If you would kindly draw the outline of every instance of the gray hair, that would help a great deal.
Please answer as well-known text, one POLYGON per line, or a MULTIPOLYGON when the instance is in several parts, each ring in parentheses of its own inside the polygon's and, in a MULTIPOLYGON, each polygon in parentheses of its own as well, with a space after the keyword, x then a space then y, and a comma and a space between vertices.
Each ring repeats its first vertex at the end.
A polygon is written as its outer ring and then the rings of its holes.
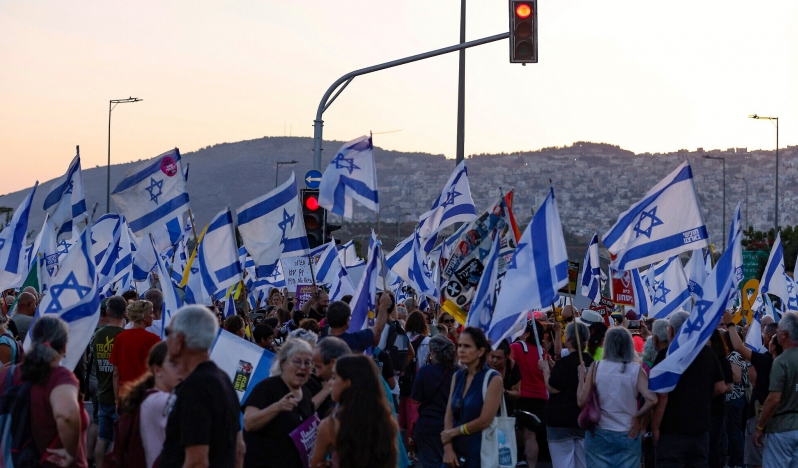
POLYGON ((417 308, 417 304, 415 299, 411 297, 410 297, 406 299, 405 298, 404 304, 405 306, 408 310, 417 308))
POLYGON ((603 360, 613 362, 624 363, 621 373, 625 372, 625 363, 634 362, 636 357, 634 346, 631 334, 626 328, 620 327, 613 327, 608 330, 605 336, 603 360))
POLYGON ((785 313, 779 322, 778 327, 779 329, 784 331, 788 334, 789 340, 794 343, 798 343, 798 314, 790 312, 791 313, 785 313))
MULTIPOLYGON (((656 358, 658 351, 654 346, 653 341, 653 336, 647 339, 645 343, 641 358, 642 361, 653 362, 656 358)), ((663 343, 667 341, 666 339, 663 343)))
POLYGON ((299 339, 304 341, 308 343, 311 347, 311 348, 315 347, 318 340, 318 336, 314 333, 310 331, 301 328, 291 331, 287 339, 289 340, 294 339, 299 339))
POLYGON ((439 334, 431 338, 428 345, 433 354, 432 361, 435 363, 453 367, 455 359, 454 346, 452 342, 448 337, 439 334))
POLYGON ((206 307, 199 305, 189 305, 181 308, 176 312, 169 325, 170 333, 180 333, 184 335, 186 348, 197 351, 209 351, 211 348, 217 336, 219 326, 217 318, 206 307))
POLYGON ((578 325, 579 341, 583 349, 586 345, 589 337, 589 328, 585 324, 581 323, 569 323, 566 327, 565 334, 567 342, 572 342, 575 348, 577 347, 576 338, 576 332, 574 326, 578 325))
POLYGON ((328 336, 323 340, 319 341, 315 348, 319 351, 323 364, 329 364, 334 359, 338 359, 339 357, 351 354, 351 350, 347 343, 341 339, 333 336, 328 336))
POLYGON ((282 345, 278 354, 277 359, 273 359, 272 365, 270 369, 270 377, 279 376, 282 374, 282 368, 283 364, 292 358, 297 354, 302 353, 306 353, 312 355, 313 351, 311 347, 306 341, 299 339, 289 339, 282 345))
POLYGON ((150 289, 144 293, 143 297, 151 302, 153 307, 153 313, 159 316, 162 312, 163 302, 163 294, 160 290, 154 289, 150 289))
POLYGON ((652 326, 652 335, 657 337, 658 341, 662 344, 668 344, 668 334, 667 329, 669 322, 666 320, 659 319, 654 322, 652 326))
POLYGON ((672 328, 675 335, 684 323, 689 317, 689 313, 683 310, 678 310, 670 315, 668 319, 668 325, 672 328))

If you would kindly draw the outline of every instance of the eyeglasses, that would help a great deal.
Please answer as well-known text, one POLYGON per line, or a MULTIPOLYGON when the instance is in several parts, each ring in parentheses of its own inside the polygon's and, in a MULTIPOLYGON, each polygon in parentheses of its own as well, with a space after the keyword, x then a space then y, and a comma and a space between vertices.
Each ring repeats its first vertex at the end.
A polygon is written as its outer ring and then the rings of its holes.
POLYGON ((292 365, 297 368, 311 368, 313 364, 311 360, 305 360, 305 361, 298 359, 292 359, 291 362, 292 365))
POLYGON ((456 321, 453 319, 448 319, 446 320, 442 320, 442 323, 447 324, 452 324, 456 321))

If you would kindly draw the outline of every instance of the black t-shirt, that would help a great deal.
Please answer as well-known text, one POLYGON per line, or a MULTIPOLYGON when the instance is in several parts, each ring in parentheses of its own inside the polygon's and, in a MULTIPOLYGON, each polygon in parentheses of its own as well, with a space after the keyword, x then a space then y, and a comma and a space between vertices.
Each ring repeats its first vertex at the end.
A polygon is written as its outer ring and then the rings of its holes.
MULTIPOLYGON (((726 394, 713 396, 711 414, 720 416, 725 414, 725 408, 726 394)), ((720 365, 724 376, 724 381, 726 384, 733 383, 733 374, 730 362, 725 357, 722 359, 717 359, 720 365)))
POLYGON ((446 367, 441 364, 433 363, 420 367, 413 383, 411 399, 420 403, 418 410, 419 416, 415 425, 415 432, 433 437, 439 437, 444 425, 444 418, 451 388, 451 380, 457 370, 453 367, 446 367))
MULTIPOLYGON (((681 376, 673 391, 668 394, 668 400, 660 428, 661 433, 684 435, 690 435, 709 431, 711 426, 711 410, 715 382, 724 381, 724 376, 719 362, 712 349, 704 345, 694 360, 681 376)), ((655 361, 655 366, 665 359, 668 349, 664 349, 659 352, 655 361)))
POLYGON ((390 356, 390 355, 387 351, 381 350, 376 357, 372 356, 374 359, 381 372, 382 376, 388 383, 389 379, 396 377, 395 372, 390 356))
POLYGON ((318 322, 320 323, 325 317, 325 315, 317 311, 312 307, 311 307, 308 312, 308 318, 314 319, 318 322))
POLYGON ((191 374, 175 388, 175 400, 167 421, 166 436, 159 466, 163 468, 182 468, 185 460, 185 447, 195 445, 207 445, 209 449, 208 458, 210 467, 231 467, 235 466, 237 436, 240 426, 238 397, 228 376, 211 361, 205 361, 197 366, 191 374))
MULTIPOLYGON (((566 428, 579 428, 577 421, 581 410, 577 402, 577 390, 579 382, 578 369, 580 362, 578 354, 574 351, 556 362, 549 379, 549 386, 560 391, 557 393, 551 393, 545 411, 546 426, 566 428)), ((582 357, 587 368, 594 362, 589 353, 583 352, 582 357)))
MULTIPOLYGON (((323 389, 323 381, 319 377, 314 374, 311 374, 305 386, 313 398, 323 389)), ((329 415, 332 401, 331 396, 329 393, 325 399, 316 409, 319 419, 323 419, 329 415)))
MULTIPOLYGON (((756 372, 756 379, 754 383, 752 394, 752 401, 756 401, 763 405, 769 393, 769 386, 771 370, 774 361, 770 352, 762 353, 752 352, 750 361, 756 372)), ((750 418, 755 416, 755 408, 753 404, 747 405, 746 417, 750 418)))
MULTIPOLYGON (((508 359, 507 366, 505 370, 505 374, 503 380, 503 389, 507 391, 511 390, 513 386, 514 386, 520 382, 522 378, 519 366, 515 361, 508 359)), ((506 406, 508 414, 512 415, 514 413, 516 400, 505 398, 506 406)))
MULTIPOLYGON (((303 387, 303 398, 293 410, 281 412, 265 426, 255 431, 244 431, 244 439, 247 448, 244 467, 273 468, 302 468, 303 465, 298 452, 289 434, 312 415, 314 411, 311 395, 307 388, 303 387)), ((243 411, 248 405, 262 410, 283 398, 290 390, 280 376, 275 376, 264 380, 256 385, 247 399, 241 406, 243 411)))

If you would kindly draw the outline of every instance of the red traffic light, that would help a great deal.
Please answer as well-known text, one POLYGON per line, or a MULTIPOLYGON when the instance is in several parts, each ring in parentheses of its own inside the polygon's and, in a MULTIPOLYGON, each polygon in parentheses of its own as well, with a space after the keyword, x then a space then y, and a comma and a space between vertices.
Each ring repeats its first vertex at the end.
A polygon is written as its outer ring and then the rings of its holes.
POLYGON ((319 204, 317 198, 313 196, 308 196, 306 200, 305 201, 305 205, 307 209, 314 211, 318 209, 319 208, 319 204))
POLYGON ((516 14, 519 18, 524 19, 528 18, 531 15, 532 11, 531 7, 528 4, 522 3, 518 5, 517 4, 515 11, 516 14))

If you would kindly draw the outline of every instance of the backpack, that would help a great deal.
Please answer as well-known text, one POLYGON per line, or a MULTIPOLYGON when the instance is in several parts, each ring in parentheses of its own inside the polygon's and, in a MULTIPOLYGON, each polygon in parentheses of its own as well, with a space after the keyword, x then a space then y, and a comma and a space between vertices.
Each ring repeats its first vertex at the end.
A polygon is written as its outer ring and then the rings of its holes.
POLYGON ((384 351, 388 352, 394 369, 397 375, 401 376, 404 372, 403 371, 407 366, 407 360, 408 350, 410 346, 410 340, 398 321, 387 325, 389 327, 384 351))
MULTIPOLYGON (((141 437, 140 426, 140 408, 133 414, 123 414, 118 417, 114 424, 114 439, 113 450, 105 456, 102 468, 138 468, 147 466, 145 453, 141 437)), ((150 389, 145 398, 158 390, 150 389)), ((158 460, 155 461, 154 467, 158 465, 158 460)))
POLYGON ((400 396, 405 397, 409 397, 412 391, 414 381, 418 368, 418 348, 426 337, 421 334, 413 339, 410 343, 415 353, 414 359, 406 366, 405 371, 399 378, 399 382, 400 396))
POLYGON ((16 357, 15 362, 11 362, 12 365, 21 363, 24 355, 24 351, 23 348, 18 341, 15 340, 13 336, 9 331, 2 335, 8 337, 15 347, 16 349, 16 357))
POLYGON ((24 382, 14 385, 14 374, 19 371, 19 365, 14 365, 7 370, 2 396, 0 396, 0 447, 2 447, 2 454, 0 462, 4 468, 30 468, 40 466, 40 456, 32 435, 30 416, 30 398, 32 382, 24 382))

